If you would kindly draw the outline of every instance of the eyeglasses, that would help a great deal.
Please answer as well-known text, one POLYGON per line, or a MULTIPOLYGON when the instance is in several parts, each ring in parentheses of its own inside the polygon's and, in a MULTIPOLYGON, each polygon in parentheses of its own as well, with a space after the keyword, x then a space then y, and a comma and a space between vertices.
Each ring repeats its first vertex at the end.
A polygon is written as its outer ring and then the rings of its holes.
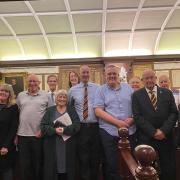
POLYGON ((27 82, 32 83, 36 83, 40 81, 30 80, 27 82))
POLYGON ((58 82, 56 80, 52 81, 54 80, 51 80, 47 82, 58 82))

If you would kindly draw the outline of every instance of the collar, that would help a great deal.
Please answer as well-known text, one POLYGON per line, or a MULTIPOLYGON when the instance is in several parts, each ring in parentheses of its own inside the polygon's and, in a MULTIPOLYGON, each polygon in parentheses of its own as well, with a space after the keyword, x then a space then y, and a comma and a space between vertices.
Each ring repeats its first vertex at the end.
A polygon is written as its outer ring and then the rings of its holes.
MULTIPOLYGON (((79 85, 82 87, 85 87, 85 84, 82 82, 81 81, 79 85)), ((90 86, 90 83, 88 81, 87 86, 90 86)))
MULTIPOLYGON (((155 93, 157 93, 157 86, 155 85, 152 91, 154 92, 155 93)), ((149 89, 145 87, 146 90, 148 94, 151 92, 151 90, 149 90, 149 89)))
POLYGON ((40 91, 39 91, 35 94, 33 95, 28 92, 30 91, 26 91, 26 95, 27 94, 31 96, 36 96, 40 95, 40 91))
POLYGON ((108 86, 110 85, 106 83, 108 88, 112 90, 117 91, 121 89, 121 84, 119 84, 119 86, 115 89, 110 86, 108 86))

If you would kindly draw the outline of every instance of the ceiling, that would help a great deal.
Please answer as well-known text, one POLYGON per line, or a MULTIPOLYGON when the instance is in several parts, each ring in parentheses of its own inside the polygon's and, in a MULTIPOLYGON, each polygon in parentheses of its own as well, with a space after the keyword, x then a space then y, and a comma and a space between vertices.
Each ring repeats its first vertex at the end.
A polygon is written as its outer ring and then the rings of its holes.
POLYGON ((180 0, 38 0, 36 1, 26 1, 0 2, 0 60, 21 60, 44 59, 76 58, 85 57, 96 57, 119 56, 170 54, 180 54, 180 0))

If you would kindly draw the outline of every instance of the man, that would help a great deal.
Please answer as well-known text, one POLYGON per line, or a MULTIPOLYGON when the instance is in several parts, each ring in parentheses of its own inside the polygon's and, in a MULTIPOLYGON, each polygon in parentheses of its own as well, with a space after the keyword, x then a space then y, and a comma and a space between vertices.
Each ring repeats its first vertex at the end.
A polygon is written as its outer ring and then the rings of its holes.
POLYGON ((39 86, 40 82, 37 76, 33 74, 32 74, 28 76, 27 81, 28 90, 23 92, 19 93, 17 100, 17 103, 19 107, 20 113, 20 119, 18 131, 17 133, 18 137, 18 144, 19 156, 20 164, 21 176, 21 180, 27 180, 31 175, 33 180, 39 180, 41 179, 40 175, 41 157, 42 152, 41 151, 41 139, 40 122, 48 106, 48 96, 46 92, 42 91, 39 90, 39 86))
POLYGON ((135 91, 141 88, 141 79, 137 76, 132 77, 129 81, 129 85, 133 88, 131 89, 135 89, 133 90, 135 91))
POLYGON ((150 69, 146 69, 142 75, 142 81, 145 87, 135 92, 134 91, 132 103, 134 119, 138 129, 138 138, 139 144, 146 144, 151 146, 155 149, 157 153, 159 158, 160 168, 160 180, 175 180, 175 160, 174 155, 173 132, 173 128, 176 122, 178 113, 177 110, 172 92, 170 90, 156 86, 156 79, 155 72, 150 69))
POLYGON ((169 77, 166 75, 161 75, 159 78, 159 86, 165 88, 169 89, 171 90, 175 99, 176 107, 177 105, 177 108, 180 103, 180 95, 179 90, 175 89, 170 89, 170 83, 169 77))
POLYGON ((119 67, 112 65, 108 65, 105 69, 105 74, 107 83, 99 88, 96 93, 94 106, 95 110, 95 114, 100 118, 99 122, 100 130, 100 135, 105 155, 106 176, 107 180, 119 180, 120 178, 118 172, 118 139, 119 141, 118 132, 118 128, 125 127, 129 128, 129 138, 132 148, 134 148, 136 143, 135 133, 136 129, 135 125, 133 123, 131 104, 131 96, 134 90, 126 83, 121 83, 119 76, 119 67))
POLYGON ((51 106, 55 105, 55 94, 57 87, 58 83, 58 79, 56 75, 52 74, 48 76, 47 79, 47 83, 49 87, 49 92, 48 90, 49 98, 49 106, 51 106))
POLYGON ((100 144, 99 139, 99 129, 97 119, 94 113, 93 104, 94 104, 95 94, 96 89, 99 87, 98 85, 93 83, 89 82, 90 74, 90 68, 86 65, 82 65, 80 68, 80 78, 81 82, 75 86, 72 87, 69 91, 69 100, 74 102, 75 107, 80 119, 81 123, 80 132, 79 130, 78 137, 78 151, 80 170, 80 176, 81 180, 98 180, 99 164, 99 148, 100 144))

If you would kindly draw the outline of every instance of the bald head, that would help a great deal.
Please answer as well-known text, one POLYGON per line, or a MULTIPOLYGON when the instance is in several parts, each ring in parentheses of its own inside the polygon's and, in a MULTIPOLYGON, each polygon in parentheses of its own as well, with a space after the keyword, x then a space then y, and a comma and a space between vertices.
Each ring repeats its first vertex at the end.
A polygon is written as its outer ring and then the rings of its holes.
POLYGON ((159 86, 165 88, 169 89, 170 87, 170 81, 168 76, 166 75, 161 75, 159 78, 159 86))
POLYGON ((157 80, 155 73, 152 69, 145 69, 142 74, 142 81, 145 87, 150 90, 154 90, 153 89, 156 84, 156 78, 157 80))
POLYGON ((80 76, 81 82, 85 84, 88 83, 90 76, 90 70, 89 66, 85 65, 82 65, 80 68, 80 76))
POLYGON ((39 91, 39 87, 40 83, 38 76, 34 74, 30 74, 27 78, 28 91, 31 93, 37 93, 39 91))

